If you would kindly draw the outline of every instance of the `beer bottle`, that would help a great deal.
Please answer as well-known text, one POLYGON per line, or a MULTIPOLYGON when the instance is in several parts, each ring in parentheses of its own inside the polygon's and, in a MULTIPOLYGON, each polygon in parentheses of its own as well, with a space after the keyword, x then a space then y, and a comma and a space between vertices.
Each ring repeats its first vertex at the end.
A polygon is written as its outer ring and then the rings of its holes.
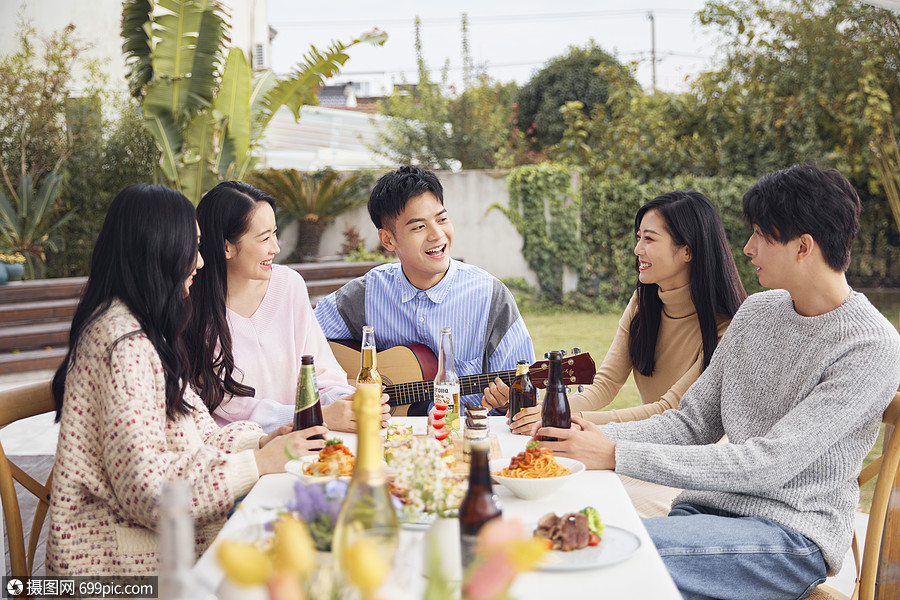
POLYGON ((357 378, 357 383, 370 383, 382 385, 382 379, 377 369, 376 343, 375 341, 374 326, 363 326, 362 332, 361 355, 361 366, 357 378))
MULTIPOLYGON (((313 358, 310 354, 301 357, 301 367, 297 392, 293 425, 293 430, 296 431, 323 424, 324 422, 321 407, 313 358)), ((323 435, 319 434, 309 439, 324 439, 323 435)))
POLYGON ((501 516, 501 508, 499 500, 492 488, 488 459, 489 451, 489 440, 485 438, 471 441, 471 455, 469 484, 467 492, 459 508, 460 535, 462 562, 463 569, 467 568, 474 558, 474 551, 478 533, 484 524, 490 520, 501 516))
POLYGON ((434 397, 435 411, 445 411, 445 419, 448 430, 459 431, 461 427, 460 422, 460 416, 461 412, 459 379, 455 371, 451 327, 442 327, 441 334, 437 373, 434 382, 434 397))
POLYGON ((516 374, 509 391, 509 407, 508 416, 510 420, 522 409, 536 406, 537 402, 537 390, 531 381, 529 375, 529 365, 527 361, 522 360, 517 363, 516 374))
POLYGON ((357 456, 351 480, 335 524, 332 551, 342 570, 347 572, 349 553, 357 541, 365 540, 373 544, 390 565, 393 561, 398 548, 399 534, 399 525, 386 478, 382 442, 380 435, 381 403, 381 389, 379 385, 364 383, 358 385, 354 395, 353 408, 358 424, 357 456))
MULTIPOLYGON (((562 373, 562 351, 550 351, 549 356, 549 375, 541 412, 542 426, 546 427, 571 428, 571 415, 562 373)), ((558 441, 556 437, 542 436, 542 441, 558 441)))

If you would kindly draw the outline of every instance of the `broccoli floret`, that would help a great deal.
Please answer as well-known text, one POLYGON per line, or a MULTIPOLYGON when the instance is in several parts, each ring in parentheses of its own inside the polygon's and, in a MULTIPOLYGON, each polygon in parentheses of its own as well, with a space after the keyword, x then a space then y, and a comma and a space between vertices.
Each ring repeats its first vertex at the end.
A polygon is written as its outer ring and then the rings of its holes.
POLYGON ((602 538, 602 534, 604 526, 598 512, 597 512, 595 508, 588 506, 583 509, 579 512, 587 518, 588 526, 591 532, 602 538))

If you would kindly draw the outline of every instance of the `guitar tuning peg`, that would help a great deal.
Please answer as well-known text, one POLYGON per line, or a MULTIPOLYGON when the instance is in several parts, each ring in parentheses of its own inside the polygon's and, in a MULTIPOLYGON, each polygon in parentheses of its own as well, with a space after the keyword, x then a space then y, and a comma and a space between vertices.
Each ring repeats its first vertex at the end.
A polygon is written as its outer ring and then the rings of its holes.
POLYGON ((582 352, 581 348, 577 347, 573 347, 570 352, 572 354, 579 354, 582 352))
POLYGON ((584 390, 584 385, 579 385, 578 388, 577 387, 579 393, 583 392, 584 390))
POLYGON ((544 354, 544 358, 547 359, 549 359, 549 354, 550 354, 549 352, 545 352, 544 354))
POLYGON ((567 355, 567 353, 566 351, 561 349, 559 351, 561 355, 561 357, 563 357, 567 355))

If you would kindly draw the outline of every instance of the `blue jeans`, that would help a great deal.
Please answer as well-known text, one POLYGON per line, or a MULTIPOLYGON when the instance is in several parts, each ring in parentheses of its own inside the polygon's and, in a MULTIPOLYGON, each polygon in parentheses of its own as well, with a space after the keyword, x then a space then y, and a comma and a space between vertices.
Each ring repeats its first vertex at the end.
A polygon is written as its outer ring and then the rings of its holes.
POLYGON ((807 596, 826 579, 826 564, 817 545, 801 534, 768 519, 757 517, 745 517, 706 507, 688 504, 675 505, 668 516, 642 520, 676 585, 686 600, 796 600, 807 596))

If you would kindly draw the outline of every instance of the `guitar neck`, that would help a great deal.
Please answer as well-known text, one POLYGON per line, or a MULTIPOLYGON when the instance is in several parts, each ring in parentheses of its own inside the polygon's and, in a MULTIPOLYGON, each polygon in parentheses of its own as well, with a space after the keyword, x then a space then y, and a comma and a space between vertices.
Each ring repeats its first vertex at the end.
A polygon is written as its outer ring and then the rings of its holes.
MULTIPOLYGON (((390 405, 405 405, 425 401, 432 402, 434 393, 434 381, 418 381, 414 382, 393 384, 384 387, 384 392, 390 396, 390 405)), ((514 370, 500 372, 463 376, 459 378, 460 390, 460 396, 464 396, 481 393, 491 381, 498 377, 509 386, 516 375, 514 370)))

